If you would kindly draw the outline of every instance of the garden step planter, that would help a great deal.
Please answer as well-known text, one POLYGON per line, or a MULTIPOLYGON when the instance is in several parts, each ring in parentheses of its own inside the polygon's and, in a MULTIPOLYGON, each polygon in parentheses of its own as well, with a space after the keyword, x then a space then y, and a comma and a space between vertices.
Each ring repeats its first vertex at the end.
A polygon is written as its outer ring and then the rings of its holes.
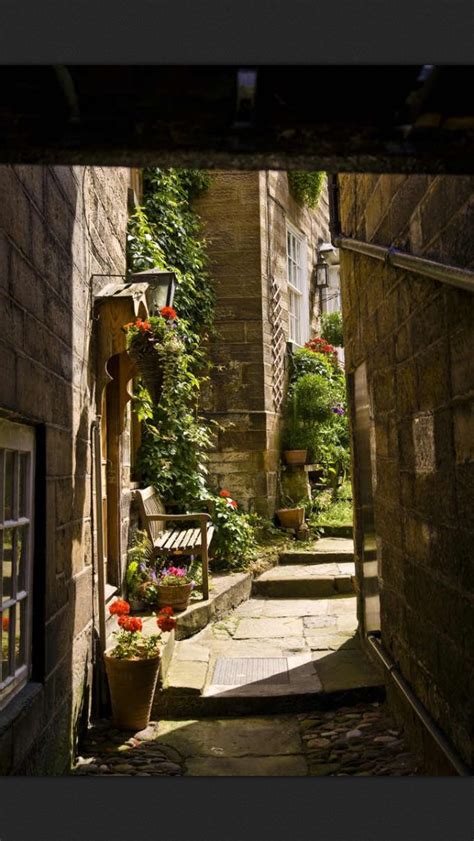
POLYGON ((192 584, 188 584, 176 586, 169 586, 160 584, 156 587, 157 593, 157 603, 159 608, 163 607, 170 606, 175 610, 185 610, 188 606, 189 601, 192 590, 192 584))
POLYGON ((139 731, 148 725, 157 681, 160 661, 160 656, 140 659, 120 659, 113 657, 106 651, 104 655, 105 665, 111 697, 113 722, 118 729, 139 731))
POLYGON ((286 464, 294 466, 297 465, 304 465, 306 461, 307 457, 307 450, 284 450, 284 457, 286 464))
POLYGON ((283 528, 289 528, 298 529, 304 523, 305 509, 301 507, 302 508, 281 509, 277 510, 276 514, 283 528))

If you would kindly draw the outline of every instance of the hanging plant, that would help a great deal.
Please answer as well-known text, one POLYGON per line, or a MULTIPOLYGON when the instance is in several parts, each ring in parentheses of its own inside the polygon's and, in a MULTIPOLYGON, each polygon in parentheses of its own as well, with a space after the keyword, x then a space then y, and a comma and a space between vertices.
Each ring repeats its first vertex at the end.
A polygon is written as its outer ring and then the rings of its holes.
POLYGON ((317 205, 321 192, 324 183, 325 173, 318 171, 311 172, 305 171, 290 171, 287 173, 290 192, 298 203, 304 205, 313 210, 317 205))

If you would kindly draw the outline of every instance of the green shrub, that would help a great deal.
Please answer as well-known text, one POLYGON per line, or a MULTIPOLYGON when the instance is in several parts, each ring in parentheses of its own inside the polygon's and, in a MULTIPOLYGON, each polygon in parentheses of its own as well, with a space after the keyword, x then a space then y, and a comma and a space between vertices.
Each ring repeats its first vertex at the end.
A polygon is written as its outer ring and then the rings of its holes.
POLYGON ((305 348, 298 348, 291 357, 291 363, 290 382, 293 383, 304 375, 310 373, 319 374, 331 379, 334 375, 334 366, 325 354, 315 352, 305 348))
POLYGON ((255 555, 256 545, 255 531, 252 515, 243 513, 236 507, 232 507, 233 500, 219 496, 212 499, 212 518, 216 529, 212 544, 212 565, 214 569, 240 569, 255 555))
POLYGON ((326 313, 321 315, 321 337, 323 338, 329 343, 337 347, 343 347, 344 343, 343 334, 343 330, 342 313, 338 312, 334 312, 332 313, 326 313))

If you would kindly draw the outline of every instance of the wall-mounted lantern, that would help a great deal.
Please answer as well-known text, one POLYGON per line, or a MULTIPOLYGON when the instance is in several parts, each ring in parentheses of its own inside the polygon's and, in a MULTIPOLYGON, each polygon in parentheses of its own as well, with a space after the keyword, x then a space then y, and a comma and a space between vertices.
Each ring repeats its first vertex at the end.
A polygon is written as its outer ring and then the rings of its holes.
POLYGON ((329 284, 329 280, 330 268, 339 264, 339 249, 335 247, 330 243, 323 242, 318 246, 317 253, 317 262, 315 266, 315 281, 318 288, 326 288, 329 284))
POLYGON ((174 272, 152 269, 141 272, 137 272, 127 276, 127 280, 135 282, 146 282, 148 287, 145 293, 150 315, 158 314, 159 310, 163 307, 168 306, 172 306, 176 287, 176 276, 174 272))

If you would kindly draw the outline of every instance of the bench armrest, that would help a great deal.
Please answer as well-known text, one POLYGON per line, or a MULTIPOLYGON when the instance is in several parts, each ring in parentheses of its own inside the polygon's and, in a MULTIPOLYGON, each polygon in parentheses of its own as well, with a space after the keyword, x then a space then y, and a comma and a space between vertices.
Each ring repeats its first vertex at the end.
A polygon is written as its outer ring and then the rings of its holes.
POLYGON ((210 515, 206 513, 191 513, 189 514, 160 514, 146 515, 148 521, 156 521, 160 522, 173 521, 188 521, 192 520, 207 521, 211 521, 210 515))

